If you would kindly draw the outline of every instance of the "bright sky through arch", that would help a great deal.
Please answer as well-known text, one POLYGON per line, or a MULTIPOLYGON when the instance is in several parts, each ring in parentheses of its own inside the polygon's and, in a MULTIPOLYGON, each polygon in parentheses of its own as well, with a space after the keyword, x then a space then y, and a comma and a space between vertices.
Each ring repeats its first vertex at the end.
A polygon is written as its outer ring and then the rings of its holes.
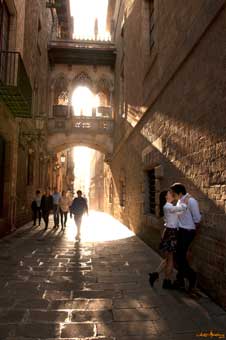
POLYGON ((109 33, 106 30, 107 11, 108 7, 108 0, 70 0, 71 14, 74 18, 74 38, 87 39, 87 38, 91 39, 94 38, 94 31, 95 19, 98 18, 98 23, 99 39, 106 39, 109 37, 109 33))

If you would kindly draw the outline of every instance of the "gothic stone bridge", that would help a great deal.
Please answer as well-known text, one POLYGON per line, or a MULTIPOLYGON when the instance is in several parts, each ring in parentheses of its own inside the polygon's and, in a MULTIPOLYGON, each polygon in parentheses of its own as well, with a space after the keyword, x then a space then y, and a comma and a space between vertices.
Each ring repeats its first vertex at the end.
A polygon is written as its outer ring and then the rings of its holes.
POLYGON ((114 121, 111 114, 111 108, 98 107, 92 116, 73 116, 72 113, 71 107, 64 106, 66 111, 64 116, 56 114, 59 107, 55 108, 55 113, 52 118, 49 118, 47 123, 48 133, 48 148, 50 152, 58 152, 72 146, 81 145, 90 147, 104 153, 107 159, 113 150, 113 143, 114 121))

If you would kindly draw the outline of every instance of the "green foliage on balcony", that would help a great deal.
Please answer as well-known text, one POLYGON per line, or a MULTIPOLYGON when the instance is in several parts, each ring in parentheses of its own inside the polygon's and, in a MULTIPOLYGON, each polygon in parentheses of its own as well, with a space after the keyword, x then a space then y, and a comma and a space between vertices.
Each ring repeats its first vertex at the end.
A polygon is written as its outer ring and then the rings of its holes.
POLYGON ((31 84, 21 57, 19 52, 0 51, 0 100, 4 102, 15 117, 26 117, 30 118, 32 115, 32 91, 31 84))

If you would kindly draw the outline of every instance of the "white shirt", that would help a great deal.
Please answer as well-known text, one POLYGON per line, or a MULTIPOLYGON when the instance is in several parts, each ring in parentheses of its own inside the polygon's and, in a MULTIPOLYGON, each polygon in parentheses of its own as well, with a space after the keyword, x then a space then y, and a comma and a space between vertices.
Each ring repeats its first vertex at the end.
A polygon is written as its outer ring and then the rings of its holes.
POLYGON ((185 212, 187 209, 187 205, 185 204, 184 203, 179 206, 175 206, 171 203, 167 202, 164 206, 163 208, 165 224, 165 227, 170 228, 174 228, 174 229, 179 227, 178 222, 178 215, 181 213, 185 212))
POLYGON ((42 207, 41 206, 41 197, 40 196, 36 196, 35 200, 38 208, 42 207))
MULTIPOLYGON (((191 230, 195 230, 196 228, 195 224, 200 222, 201 220, 201 214, 200 214, 198 202, 192 197, 190 197, 188 201, 188 209, 178 216, 179 227, 184 229, 191 230)), ((188 194, 186 194, 177 202, 177 206, 181 206, 184 202, 184 200, 188 194)))

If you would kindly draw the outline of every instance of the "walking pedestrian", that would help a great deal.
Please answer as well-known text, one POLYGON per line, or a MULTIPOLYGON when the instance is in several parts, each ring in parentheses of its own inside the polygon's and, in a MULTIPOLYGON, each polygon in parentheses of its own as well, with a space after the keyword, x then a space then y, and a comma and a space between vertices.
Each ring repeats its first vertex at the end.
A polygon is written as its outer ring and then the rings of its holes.
POLYGON ((183 212, 187 209, 188 198, 186 198, 184 203, 179 206, 172 205, 174 204, 174 198, 172 193, 169 189, 168 191, 163 191, 160 195, 160 201, 163 206, 159 208, 163 210, 165 224, 163 225, 165 226, 160 243, 159 248, 163 253, 165 259, 161 263, 157 270, 158 271, 153 272, 149 274, 149 281, 152 287, 154 283, 159 277, 160 272, 164 270, 164 278, 162 287, 165 289, 172 289, 172 284, 171 279, 173 271, 173 255, 176 251, 177 240, 178 220, 178 215, 183 212))
POLYGON ((60 212, 61 222, 61 231, 62 229, 63 231, 66 226, 67 221, 67 217, 69 210, 70 204, 71 202, 69 197, 67 197, 66 192, 67 191, 62 191, 62 195, 59 201, 60 212))
POLYGON ((82 192, 83 191, 79 190, 77 192, 77 197, 74 199, 70 208, 70 213, 74 215, 75 225, 76 223, 77 228, 77 232, 76 239, 79 240, 80 238, 80 237, 82 218, 85 212, 86 213, 88 214, 88 206, 86 200, 82 196, 82 192))
POLYGON ((56 187, 54 188, 53 199, 53 208, 54 224, 54 228, 58 228, 59 226, 59 203, 61 196, 62 195, 58 192, 56 187))
POLYGON ((196 236, 200 226, 201 216, 197 200, 192 197, 188 194, 184 185, 180 183, 176 183, 171 186, 171 189, 177 202, 178 207, 182 206, 187 198, 188 196, 188 209, 178 216, 179 228, 178 233, 178 237, 176 255, 176 259, 178 268, 177 279, 174 283, 174 287, 180 289, 185 289, 185 278, 187 278, 189 282, 189 290, 191 294, 196 285, 197 277, 196 273, 190 266, 187 258, 190 246, 195 237, 196 236))
POLYGON ((35 197, 33 201, 31 206, 33 214, 33 226, 36 226, 36 221, 38 217, 38 226, 40 226, 41 222, 41 194, 40 190, 36 190, 35 197))
POLYGON ((51 211, 52 209, 53 211, 53 198, 51 194, 50 193, 50 189, 48 188, 45 193, 42 197, 41 202, 41 208, 42 214, 45 224, 45 230, 47 230, 49 222, 49 215, 51 211))

